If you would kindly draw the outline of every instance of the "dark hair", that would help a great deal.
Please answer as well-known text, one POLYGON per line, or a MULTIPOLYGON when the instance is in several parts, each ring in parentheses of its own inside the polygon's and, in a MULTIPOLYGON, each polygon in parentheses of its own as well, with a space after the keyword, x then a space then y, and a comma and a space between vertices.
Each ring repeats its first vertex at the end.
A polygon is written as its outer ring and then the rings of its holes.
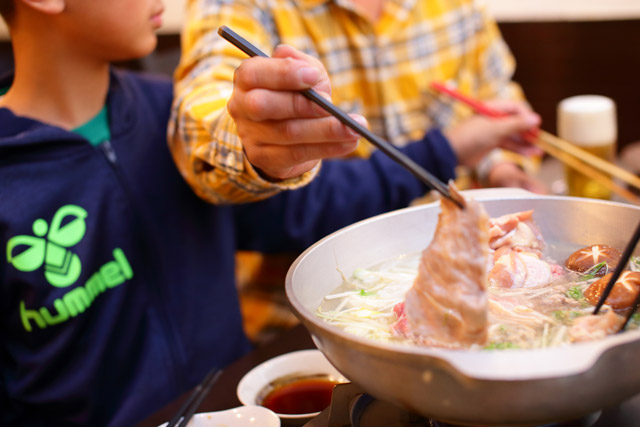
POLYGON ((8 22, 13 14, 14 10, 14 0, 0 0, 0 16, 2 16, 6 22, 8 22))

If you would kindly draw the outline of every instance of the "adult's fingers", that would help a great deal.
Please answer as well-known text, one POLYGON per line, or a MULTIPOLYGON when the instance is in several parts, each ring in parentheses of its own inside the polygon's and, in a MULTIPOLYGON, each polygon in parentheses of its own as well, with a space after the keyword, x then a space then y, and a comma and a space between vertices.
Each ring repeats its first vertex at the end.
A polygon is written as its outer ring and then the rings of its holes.
POLYGON ((486 102, 488 106, 493 109, 514 117, 523 119, 523 126, 529 125, 526 130, 532 130, 538 128, 541 123, 541 117, 530 108, 525 102, 510 100, 497 99, 486 102))
POLYGON ((331 87, 329 77, 323 64, 318 58, 308 55, 288 45, 279 45, 274 51, 272 57, 277 58, 291 58, 303 61, 312 65, 321 71, 321 76, 317 83, 313 85, 313 88, 318 91, 331 95, 331 87))
POLYGON ((248 159, 251 163, 271 178, 280 179, 286 179, 298 176, 314 167, 320 159, 344 156, 352 152, 357 146, 357 140, 347 142, 336 142, 328 141, 310 144, 300 144, 285 146, 277 144, 261 144, 254 146, 245 147, 245 151, 248 159))
POLYGON ((291 58, 274 58, 254 57, 246 60, 236 69, 234 76, 234 85, 246 91, 256 88, 261 88, 275 90, 301 90, 310 88, 318 84, 324 78, 322 70, 315 66, 307 62, 291 58))
POLYGON ((303 52, 296 49, 291 46, 282 44, 277 46, 274 51, 272 55, 273 58, 285 58, 289 57, 294 59, 298 59, 309 63, 318 68, 322 69, 324 67, 320 60, 315 57, 308 55, 303 52))
POLYGON ((519 187, 538 194, 544 194, 548 193, 548 188, 544 183, 535 177, 528 174, 513 163, 505 162, 497 165, 490 171, 488 179, 490 187, 519 187))
POLYGON ((518 142, 511 139, 504 139, 499 145, 501 148, 515 152, 528 157, 533 156, 541 156, 545 153, 540 147, 534 144, 526 142, 518 142))
POLYGON ((509 114, 520 114, 524 115, 531 114, 536 114, 527 103, 523 101, 504 99, 494 99, 486 102, 487 106, 494 110, 509 114))
MULTIPOLYGON (((271 177, 279 179, 285 179, 297 176, 311 169, 318 160, 331 157, 344 156, 355 149, 359 138, 357 134, 332 117, 315 119, 291 120, 255 123, 249 128, 253 131, 247 135, 240 134, 248 160, 255 166, 271 177)), ((366 121, 362 116, 352 115, 354 119, 366 127, 366 121)))
POLYGON ((299 93, 286 91, 275 91, 264 89, 254 89, 248 92, 242 92, 242 94, 231 98, 228 104, 229 113, 234 119, 238 120, 244 117, 255 122, 260 122, 268 120, 280 120, 294 118, 313 118, 326 116, 330 115, 323 108, 309 100, 299 93))
POLYGON ((494 133, 494 138, 498 141, 500 147, 519 153, 526 156, 538 156, 543 154, 542 149, 526 139, 525 134, 533 128, 531 118, 526 116, 516 115, 512 115, 495 120, 491 128, 494 133))
POLYGON ((531 120, 527 117, 523 117, 519 115, 514 115, 510 116, 507 116, 496 119, 492 119, 491 131, 497 139, 512 137, 515 140, 522 140, 521 134, 532 129, 533 128, 531 120))
MULTIPOLYGON (((238 129, 241 139, 247 138, 264 143, 283 145, 306 144, 321 143, 325 141, 340 142, 356 141, 360 136, 333 116, 318 118, 310 119, 297 119, 285 120, 265 121, 252 124, 250 133, 243 134, 241 125, 238 129)), ((358 115, 350 116, 364 126, 368 126, 365 118, 358 115)))

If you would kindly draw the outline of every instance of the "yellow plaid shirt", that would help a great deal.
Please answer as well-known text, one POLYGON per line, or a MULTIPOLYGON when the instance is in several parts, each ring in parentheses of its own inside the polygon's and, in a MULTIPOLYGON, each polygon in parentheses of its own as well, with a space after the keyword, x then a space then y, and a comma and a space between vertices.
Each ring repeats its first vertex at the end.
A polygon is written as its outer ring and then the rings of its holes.
MULTIPOLYGON (((296 188, 309 182, 317 172, 317 168, 298 178, 276 183, 263 180, 247 161, 233 121, 226 110, 227 101, 232 93, 234 71, 247 56, 216 34, 218 27, 225 24, 269 55, 278 44, 288 44, 321 60, 328 72, 332 86, 332 101, 343 110, 364 115, 368 120, 372 131, 399 146, 421 138, 431 126, 446 128, 470 113, 465 107, 429 90, 431 81, 451 82, 464 92, 481 99, 521 97, 519 87, 510 81, 516 65, 495 24, 481 5, 473 0, 387 0, 379 21, 374 23, 359 15, 350 0, 189 0, 186 26, 182 40, 182 58, 176 73, 175 99, 169 130, 170 146, 182 174, 200 196, 214 203, 236 203, 265 198, 284 189, 296 188)), ((368 143, 361 141, 357 154, 364 156, 372 149, 368 143)))

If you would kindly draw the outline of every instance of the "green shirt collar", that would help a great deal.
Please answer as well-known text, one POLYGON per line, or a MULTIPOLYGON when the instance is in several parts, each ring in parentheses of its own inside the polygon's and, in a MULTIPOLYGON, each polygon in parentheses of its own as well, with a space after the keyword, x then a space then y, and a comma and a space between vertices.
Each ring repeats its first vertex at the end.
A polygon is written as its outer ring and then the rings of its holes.
POLYGON ((108 120, 108 110, 106 104, 97 115, 84 124, 72 130, 72 132, 79 134, 88 140, 92 146, 96 146, 111 138, 108 120))
MULTIPOLYGON (((108 120, 108 110, 106 104, 97 115, 84 124, 71 131, 82 136, 88 140, 92 146, 96 146, 103 142, 108 140, 111 138, 108 120)), ((9 87, 0 87, 0 97, 9 91, 9 87)))

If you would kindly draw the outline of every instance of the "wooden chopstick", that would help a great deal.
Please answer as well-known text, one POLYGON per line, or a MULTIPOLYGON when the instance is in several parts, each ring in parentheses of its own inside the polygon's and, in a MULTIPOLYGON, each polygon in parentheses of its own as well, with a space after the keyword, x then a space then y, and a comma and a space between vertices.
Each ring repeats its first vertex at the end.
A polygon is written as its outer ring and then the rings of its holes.
MULTIPOLYGON (((629 172, 574 145, 543 130, 535 132, 528 132, 523 135, 530 142, 536 144, 548 154, 609 188, 615 193, 633 203, 640 204, 640 198, 625 188, 615 183, 607 174, 620 179, 630 185, 640 190, 640 178, 629 172)), ((448 95, 462 102, 472 108, 476 113, 491 117, 505 117, 504 113, 492 109, 480 101, 470 97, 451 87, 441 83, 435 82, 430 85, 435 90, 448 95)))
POLYGON ((185 427, 193 416, 195 412, 209 392, 212 386, 221 374, 223 371, 216 369, 212 369, 198 386, 194 389, 192 393, 179 409, 167 425, 167 427, 185 427))
MULTIPOLYGON (((463 208, 463 203, 452 196, 447 186, 437 178, 423 168, 387 141, 374 134, 365 127, 361 125, 340 109, 324 98, 312 89, 307 89, 300 92, 309 100, 317 104, 350 128, 366 139, 383 152, 418 178, 422 183, 435 190, 461 208, 463 208)), ((248 41, 223 24, 218 30, 218 34, 248 55, 252 57, 256 56, 269 57, 248 41)))
POLYGON ((600 183, 628 201, 636 204, 640 204, 640 198, 627 189, 619 185, 607 175, 594 168, 590 165, 584 163, 575 157, 573 157, 567 152, 562 150, 552 143, 549 143, 547 137, 545 136, 546 132, 541 131, 535 143, 548 154, 556 158, 565 164, 577 170, 592 179, 600 183))
POLYGON ((579 159, 586 164, 591 165, 593 168, 601 170, 615 177, 640 190, 640 178, 632 173, 590 153, 567 141, 557 137, 547 132, 541 130, 538 138, 544 138, 546 142, 570 154, 579 159))

